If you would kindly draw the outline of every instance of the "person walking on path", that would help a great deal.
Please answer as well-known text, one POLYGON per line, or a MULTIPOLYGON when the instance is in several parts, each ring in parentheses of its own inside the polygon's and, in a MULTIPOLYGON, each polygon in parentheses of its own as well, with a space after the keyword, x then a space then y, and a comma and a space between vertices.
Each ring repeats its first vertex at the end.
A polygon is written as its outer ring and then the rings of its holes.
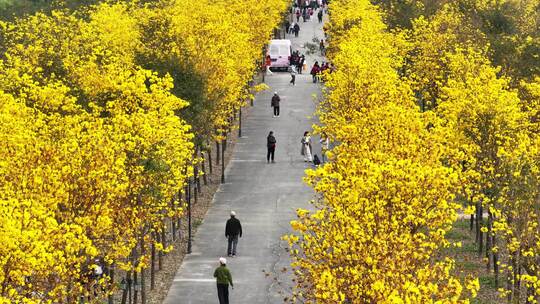
POLYGON ((296 74, 297 74, 295 65, 291 65, 290 67, 291 71, 290 74, 291 72, 291 78, 290 83, 294 86, 295 86, 295 82, 296 74))
POLYGON ((267 75, 271 75, 273 74, 270 69, 271 63, 271 59, 270 55, 267 55, 265 59, 266 73, 267 75))
POLYGON ((322 163, 325 163, 326 161, 326 154, 329 149, 329 139, 326 133, 323 132, 321 135, 320 141, 321 147, 321 153, 322 163))
POLYGON ((322 23, 323 19, 323 10, 321 9, 319 9, 319 11, 317 15, 318 17, 318 22, 321 23, 322 23))
POLYGON ((229 292, 228 287, 230 283, 232 290, 234 287, 231 274, 229 270, 226 266, 227 261, 226 258, 221 257, 219 260, 220 266, 217 267, 214 272, 214 276, 216 279, 218 296, 219 304, 229 304, 229 292))
POLYGON ((303 53, 300 57, 299 61, 298 59, 297 72, 298 74, 302 74, 302 72, 300 71, 302 71, 305 60, 305 56, 303 53))
POLYGON ((307 130, 304 134, 303 138, 301 140, 301 145, 302 143, 301 150, 301 155, 304 156, 304 161, 307 162, 309 161, 310 163, 312 160, 312 153, 311 155, 312 149, 311 142, 311 138, 308 131, 307 130))
POLYGON ((273 134, 273 131, 270 131, 268 136, 267 137, 267 163, 270 163, 270 159, 272 163, 275 163, 274 158, 276 144, 276 140, 273 134))
POLYGON ((321 54, 321 56, 324 56, 325 54, 325 44, 323 39, 321 39, 320 42, 319 46, 321 54))
POLYGON ((296 37, 300 36, 299 35, 300 27, 298 23, 295 23, 294 27, 293 28, 295 36, 296 37))
POLYGON ((274 92, 274 94, 271 100, 271 107, 273 107, 273 113, 274 117, 279 117, 280 113, 280 98, 277 92, 274 92))
POLYGON ((287 19, 284 24, 285 31, 288 35, 289 33, 289 29, 291 24, 290 23, 287 19))
POLYGON ((236 217, 235 211, 231 211, 230 215, 230 219, 226 222, 225 235, 228 240, 228 247, 227 251, 229 256, 236 257, 236 250, 239 237, 242 237, 242 229, 240 221, 236 217))
POLYGON ((317 76, 320 71, 320 67, 318 61, 316 61, 311 70, 310 73, 311 74, 313 79, 313 83, 316 83, 317 81, 317 76))

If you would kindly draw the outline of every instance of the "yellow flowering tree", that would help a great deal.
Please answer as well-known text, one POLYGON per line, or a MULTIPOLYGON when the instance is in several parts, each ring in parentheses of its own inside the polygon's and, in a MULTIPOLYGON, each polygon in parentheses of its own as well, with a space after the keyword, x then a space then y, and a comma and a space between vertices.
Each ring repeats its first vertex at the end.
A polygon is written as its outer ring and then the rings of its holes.
POLYGON ((149 246, 165 251, 161 238, 155 238, 165 227, 165 219, 182 216, 182 206, 178 196, 186 181, 193 173, 195 146, 207 138, 219 139, 232 124, 231 117, 248 95, 247 82, 252 78, 263 47, 286 7, 286 1, 196 1, 186 2, 166 0, 152 3, 133 1, 109 1, 72 10, 58 9, 19 18, 11 22, 0 22, 0 95, 0 136, 7 145, 0 147, 0 169, 1 177, 0 212, 3 216, 0 239, 9 246, 1 248, 0 302, 75 302, 82 295, 95 302, 117 289, 106 272, 98 282, 93 275, 98 257, 102 266, 118 266, 130 275, 138 275, 149 261, 149 246), (183 85, 194 78, 197 86, 183 85))
POLYGON ((321 104, 319 111, 321 126, 316 126, 317 132, 325 132, 337 145, 329 154, 330 162, 315 170, 308 171, 307 182, 314 187, 319 197, 314 203, 318 210, 313 212, 298 209, 298 220, 291 223, 297 234, 287 235, 291 248, 296 286, 291 302, 302 300, 309 303, 346 303, 350 302, 403 303, 467 303, 469 295, 473 297, 478 287, 478 280, 461 282, 452 271, 454 262, 450 258, 437 259, 441 248, 459 245, 450 243, 444 238, 457 216, 458 204, 453 202, 454 190, 458 185, 459 174, 443 162, 452 152, 445 143, 440 125, 442 121, 432 113, 419 112, 409 85, 399 77, 398 71, 404 62, 397 47, 405 44, 403 35, 388 33, 377 8, 368 1, 334 1, 329 5, 332 11, 329 29, 330 42, 332 46, 331 59, 337 70, 329 75, 326 84, 329 90, 321 104), (354 12, 342 9, 347 6, 355 7, 354 12))

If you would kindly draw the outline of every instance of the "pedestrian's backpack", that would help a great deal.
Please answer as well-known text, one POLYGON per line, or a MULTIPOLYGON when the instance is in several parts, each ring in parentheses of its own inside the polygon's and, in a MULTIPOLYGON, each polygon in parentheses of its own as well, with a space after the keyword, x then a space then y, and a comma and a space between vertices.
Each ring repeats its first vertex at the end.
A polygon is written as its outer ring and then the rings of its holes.
POLYGON ((315 154, 313 158, 313 163, 316 167, 317 166, 321 164, 319 157, 315 154))

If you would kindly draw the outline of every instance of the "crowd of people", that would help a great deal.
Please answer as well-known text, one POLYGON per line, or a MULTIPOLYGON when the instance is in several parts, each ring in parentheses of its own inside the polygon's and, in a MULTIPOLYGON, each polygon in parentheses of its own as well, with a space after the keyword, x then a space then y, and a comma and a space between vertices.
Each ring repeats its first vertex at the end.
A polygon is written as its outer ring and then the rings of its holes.
POLYGON ((291 11, 296 17, 296 21, 299 22, 301 17, 304 22, 309 21, 314 14, 315 10, 320 9, 317 15, 320 24, 322 21, 323 12, 327 10, 328 0, 296 0, 293 4, 291 11))
MULTIPOLYGON (((296 19, 296 23, 291 17, 292 22, 288 20, 284 23, 286 33, 298 37, 300 30, 300 17, 305 22, 310 20, 311 16, 318 10, 317 14, 318 22, 322 24, 324 14, 328 1, 326 0, 295 0, 291 12, 296 19)), ((306 130, 300 140, 300 154, 303 158, 304 162, 309 162, 316 166, 327 161, 326 154, 330 146, 328 137, 324 133, 320 135, 321 155, 321 160, 313 151, 311 134, 306 130)), ((222 256, 219 260, 219 265, 214 272, 214 276, 216 279, 219 303, 224 304, 229 304, 229 284, 234 290, 231 272, 227 267, 227 259, 222 256)), ((225 229, 225 235, 227 239, 227 253, 228 257, 236 257, 237 252, 236 248, 240 237, 242 237, 242 227, 234 211, 231 211, 229 220, 227 221, 225 229)), ((306 65, 306 56, 298 50, 292 52, 290 59, 290 66, 289 71, 291 75, 291 83, 294 87, 297 74, 302 74, 302 70, 307 70, 306 65)), ((332 64, 323 61, 320 65, 316 60, 310 71, 312 77, 313 83, 323 82, 325 73, 331 73, 335 68, 332 64)), ((270 131, 267 137, 267 163, 275 163, 274 157, 276 149, 277 142, 274 131, 270 131)), ((273 117, 280 117, 280 108, 281 98, 276 90, 273 95, 270 101, 273 117)), ((264 64, 268 75, 273 74, 270 70, 271 62, 271 58, 267 54, 264 64)), ((324 40, 320 40, 319 45, 321 56, 325 56, 326 50, 324 40)))
POLYGON ((321 65, 320 66, 317 60, 312 67, 310 73, 312 75, 312 79, 313 83, 322 82, 324 82, 324 77, 325 73, 332 73, 335 69, 335 67, 328 62, 323 61, 321 65))
MULTIPOLYGON (((312 162, 316 166, 321 165, 321 160, 317 155, 313 153, 311 137, 309 131, 305 131, 300 141, 301 145, 300 153, 303 157, 305 162, 312 162)), ((274 158, 277 140, 276 139, 273 131, 270 131, 267 137, 267 163, 275 163, 274 158)), ((277 91, 272 96, 270 104, 273 109, 273 117, 279 117, 281 97, 279 95, 277 91)), ((321 146, 321 152, 322 162, 324 163, 326 159, 326 155, 325 155, 329 148, 329 139, 325 134, 321 134, 320 142, 321 146)))

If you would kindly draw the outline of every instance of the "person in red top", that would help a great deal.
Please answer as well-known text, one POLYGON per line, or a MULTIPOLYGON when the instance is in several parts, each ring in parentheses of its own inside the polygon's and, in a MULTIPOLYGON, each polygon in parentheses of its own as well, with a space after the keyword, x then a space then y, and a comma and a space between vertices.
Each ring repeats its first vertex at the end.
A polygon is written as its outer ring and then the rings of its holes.
POLYGON ((313 83, 316 83, 317 81, 317 75, 320 71, 320 67, 318 61, 316 61, 311 70, 310 74, 311 74, 313 79, 313 83))
POLYGON ((324 72, 329 69, 328 63, 325 63, 323 62, 320 68, 320 71, 319 72, 321 76, 321 81, 324 81, 324 72))
POLYGON ((272 75, 273 74, 270 69, 271 63, 271 59, 270 55, 267 55, 265 59, 265 62, 266 72, 268 75, 272 75))

